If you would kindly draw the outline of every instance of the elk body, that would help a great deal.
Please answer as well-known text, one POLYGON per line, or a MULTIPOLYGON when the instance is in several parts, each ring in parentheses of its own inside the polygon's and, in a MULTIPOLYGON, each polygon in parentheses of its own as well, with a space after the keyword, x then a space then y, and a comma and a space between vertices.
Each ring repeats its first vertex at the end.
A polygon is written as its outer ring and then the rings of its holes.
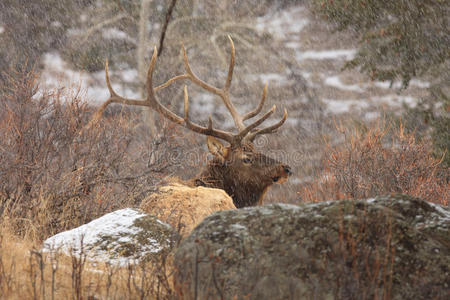
POLYGON ((264 104, 267 92, 267 84, 265 85, 261 101, 255 109, 243 115, 239 114, 230 99, 229 92, 233 73, 235 58, 235 49, 232 39, 228 36, 231 47, 231 58, 227 78, 223 88, 218 88, 210 85, 197 77, 191 69, 184 46, 182 46, 186 73, 172 78, 165 83, 157 87, 153 87, 152 79, 157 57, 157 51, 155 47, 147 74, 146 87, 147 95, 146 99, 140 100, 130 99, 119 96, 113 89, 109 80, 108 61, 106 61, 105 68, 106 82, 111 96, 100 108, 96 114, 94 120, 99 118, 107 106, 111 103, 150 107, 171 121, 199 134, 206 135, 208 148, 214 157, 204 168, 199 175, 189 181, 191 185, 217 188, 225 190, 232 198, 236 207, 254 206, 261 203, 265 193, 272 184, 285 182, 291 173, 290 167, 276 160, 256 151, 253 145, 253 141, 258 135, 274 133, 285 121, 288 113, 285 109, 282 119, 274 125, 263 128, 257 128, 275 112, 275 105, 266 113, 248 125, 243 122, 258 116, 264 104), (169 110, 159 102, 155 92, 168 86, 178 80, 188 80, 209 92, 219 96, 231 115, 237 128, 237 133, 229 132, 214 128, 211 116, 206 127, 191 122, 189 118, 189 99, 186 85, 184 89, 184 117, 179 116, 169 110), (220 140, 224 141, 229 144, 225 146, 220 140))

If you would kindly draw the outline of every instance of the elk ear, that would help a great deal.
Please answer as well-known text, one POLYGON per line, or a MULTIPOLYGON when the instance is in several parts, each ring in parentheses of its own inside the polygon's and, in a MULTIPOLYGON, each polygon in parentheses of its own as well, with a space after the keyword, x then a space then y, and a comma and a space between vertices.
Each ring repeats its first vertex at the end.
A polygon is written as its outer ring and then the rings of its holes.
POLYGON ((227 155, 227 148, 217 139, 213 137, 209 136, 207 138, 207 142, 208 148, 211 154, 218 158, 222 161, 222 164, 224 162, 227 155))

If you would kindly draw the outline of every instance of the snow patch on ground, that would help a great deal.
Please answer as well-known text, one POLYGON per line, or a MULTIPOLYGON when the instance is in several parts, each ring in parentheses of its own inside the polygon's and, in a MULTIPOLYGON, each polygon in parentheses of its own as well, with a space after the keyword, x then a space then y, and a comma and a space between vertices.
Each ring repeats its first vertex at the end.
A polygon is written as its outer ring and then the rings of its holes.
POLYGON ((0 34, 4 33, 5 30, 3 26, 0 26, 0 34))
POLYGON ((430 87, 430 83, 425 81, 422 81, 417 79, 413 79, 409 82, 409 86, 414 86, 420 88, 428 88, 430 87))
POLYGON ((119 30, 115 28, 107 28, 102 31, 102 34, 103 38, 113 40, 125 40, 130 42, 134 44, 136 44, 136 39, 133 38, 129 36, 126 32, 119 30))
MULTIPOLYGON (((366 85, 368 86, 373 85, 379 88, 385 89, 389 89, 393 88, 394 89, 398 89, 402 88, 403 84, 402 83, 397 81, 392 83, 392 85, 390 81, 375 81, 366 85)), ((409 83, 409 86, 421 88, 425 89, 430 87, 430 83, 416 79, 412 79, 409 83)))
POLYGON ((353 85, 343 84, 338 75, 334 75, 336 76, 331 76, 326 78, 324 82, 327 85, 343 90, 357 92, 362 93, 365 91, 360 86, 355 84, 353 85))
POLYGON ((260 73, 262 74, 257 74, 247 75, 248 79, 256 81, 260 81, 264 83, 274 83, 280 85, 284 85, 289 84, 288 79, 284 76, 278 73, 260 73))
POLYGON ((311 72, 308 72, 305 71, 301 72, 301 74, 306 80, 310 80, 313 75, 311 72))
POLYGON ((301 32, 304 28, 310 21, 305 18, 298 18, 298 14, 303 11, 304 11, 305 7, 295 7, 288 10, 279 11, 274 14, 272 14, 257 18, 255 28, 260 31, 265 31, 281 39, 289 37, 289 35, 294 34, 301 32))
POLYGON ((213 95, 205 93, 198 93, 195 97, 195 101, 194 101, 190 99, 190 103, 189 103, 192 108, 188 111, 192 111, 196 114, 198 114, 202 116, 209 116, 210 113, 214 111, 215 105, 214 100, 215 102, 214 95, 213 95))
MULTIPOLYGON (((97 260, 111 261, 111 257, 104 251, 96 248, 94 252, 88 253, 93 250, 89 248, 101 241, 101 236, 105 235, 117 237, 117 242, 128 243, 133 243, 132 237, 139 233, 142 229, 133 225, 136 220, 147 215, 133 209, 125 208, 105 215, 89 223, 68 231, 62 232, 51 237, 44 241, 43 249, 47 251, 54 250, 60 250, 70 255, 69 253, 80 254, 81 243, 83 244, 83 248, 87 255, 91 254, 97 260)), ((144 251, 152 253, 156 253, 161 250, 161 246, 154 240, 149 240, 149 244, 144 251)), ((117 264, 129 262, 129 258, 117 258, 117 264)), ((117 243, 112 240, 111 243, 117 243)))
MULTIPOLYGON (((394 95, 389 95, 378 97, 373 97, 370 99, 346 100, 338 99, 329 99, 325 98, 321 100, 326 104, 328 113, 337 114, 347 113, 356 110, 363 111, 369 108, 371 105, 376 106, 381 106, 386 105, 392 107, 401 107, 405 105, 411 108, 413 108, 417 105, 418 99, 410 96, 394 95)), ((365 112, 365 119, 375 119, 379 117, 379 112, 365 112)))
POLYGON ((290 41, 288 43, 287 41, 284 45, 288 48, 295 49, 297 49, 301 47, 301 43, 297 41, 290 41))
POLYGON ((123 81, 133 83, 137 82, 138 78, 138 73, 136 69, 125 69, 120 71, 120 75, 123 81))
POLYGON ((119 30, 115 28, 109 28, 102 31, 102 36, 106 39, 127 39, 130 37, 123 31, 119 30))
POLYGON ((381 113, 377 111, 374 111, 370 112, 365 112, 364 115, 364 119, 369 121, 373 121, 379 119, 381 117, 381 113))
POLYGON ((388 95, 384 96, 374 97, 371 98, 374 103, 388 105, 392 107, 400 107, 404 105, 405 105, 411 108, 414 108, 417 104, 419 100, 411 96, 396 95, 394 94, 392 95, 388 95))
POLYGON ((294 127, 298 126, 299 122, 298 118, 294 118, 288 117, 285 122, 285 123, 290 125, 294 127))
MULTIPOLYGON (((69 68, 68 63, 64 61, 58 53, 46 53, 43 57, 44 68, 41 74, 41 90, 47 90, 58 89, 61 87, 67 87, 80 90, 86 93, 87 100, 94 104, 101 104, 109 98, 109 92, 106 86, 104 75, 104 71, 94 73, 90 73, 81 71, 75 71, 69 68)), ((133 98, 140 98, 137 92, 124 87, 114 82, 112 85, 116 92, 124 97, 133 98)), ((120 71, 121 76, 125 82, 131 82, 135 80, 137 76, 137 71, 128 69, 126 70, 120 71)), ((110 71, 110 76, 117 72, 110 71)))
POLYGON ((368 104, 366 100, 344 100, 326 99, 322 99, 323 102, 327 105, 327 109, 330 113, 337 114, 345 113, 349 112, 353 109, 363 109, 368 107, 368 104))
POLYGON ((301 52, 302 51, 297 51, 296 55, 296 59, 299 61, 309 59, 317 60, 334 59, 341 59, 350 60, 354 58, 356 51, 357 50, 351 49, 334 49, 336 50, 332 50, 316 51, 312 50, 301 52))

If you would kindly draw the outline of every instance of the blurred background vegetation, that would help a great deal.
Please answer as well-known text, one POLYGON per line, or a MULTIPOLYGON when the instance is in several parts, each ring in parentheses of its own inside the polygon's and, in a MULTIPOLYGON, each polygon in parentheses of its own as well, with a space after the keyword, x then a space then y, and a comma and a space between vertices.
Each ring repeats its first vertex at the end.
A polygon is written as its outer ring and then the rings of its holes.
POLYGON ((444 0, 431 1, 413 0, 386 1, 372 0, 345 0, 341 1, 325 0, 313 0, 314 10, 336 26, 336 30, 352 30, 358 39, 359 47, 356 57, 348 63, 346 67, 357 68, 370 76, 374 80, 392 81, 400 79, 406 88, 413 77, 425 77, 430 80, 429 96, 422 99, 416 109, 408 109, 404 115, 407 123, 412 128, 419 129, 418 134, 425 135, 430 128, 436 156, 440 157, 444 156, 444 164, 450 168, 450 158, 448 154, 450 143, 450 121, 449 117, 450 107, 450 70, 449 61, 450 31, 449 23, 450 6, 448 2, 444 0))

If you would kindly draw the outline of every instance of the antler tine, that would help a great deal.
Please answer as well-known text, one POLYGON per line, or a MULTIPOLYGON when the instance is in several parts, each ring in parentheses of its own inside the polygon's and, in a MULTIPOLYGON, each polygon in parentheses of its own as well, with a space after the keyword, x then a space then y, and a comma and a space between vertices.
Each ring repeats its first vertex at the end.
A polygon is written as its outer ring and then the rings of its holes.
POLYGON ((107 104, 100 107, 102 113, 108 104, 113 103, 117 103, 130 105, 141 106, 148 106, 148 103, 144 100, 140 100, 127 98, 119 96, 114 90, 110 82, 109 75, 109 71, 108 60, 106 60, 105 63, 105 74, 107 86, 110 93, 110 97, 105 104, 107 104))
POLYGON ((259 104, 255 110, 248 113, 243 117, 243 121, 247 120, 254 117, 259 114, 262 109, 263 106, 267 95, 268 84, 266 82, 265 84, 262 97, 259 104))
POLYGON ((276 108, 276 107, 274 104, 271 109, 260 118, 251 124, 246 127, 242 130, 236 135, 236 142, 240 143, 245 137, 246 135, 258 126, 264 122, 268 118, 272 115, 276 108))
POLYGON ((182 49, 184 58, 185 68, 190 80, 204 89, 210 92, 219 96, 226 107, 230 113, 239 131, 244 130, 245 126, 241 115, 239 115, 236 109, 231 101, 229 97, 229 87, 231 83, 232 76, 234 67, 235 53, 235 49, 231 37, 229 37, 230 43, 232 49, 232 53, 230 63, 227 79, 224 88, 220 89, 210 85, 199 78, 194 74, 190 66, 189 62, 184 45, 182 45, 182 49))
POLYGON ((172 78, 165 83, 155 88, 153 86, 153 73, 155 68, 157 56, 157 50, 155 46, 147 73, 146 84, 147 98, 140 100, 126 98, 118 95, 114 90, 110 81, 108 61, 105 62, 105 73, 106 83, 111 96, 108 99, 99 109, 94 116, 93 120, 88 124, 88 128, 101 116, 103 112, 110 103, 117 103, 129 105, 142 106, 150 107, 171 121, 198 133, 222 139, 229 142, 232 147, 240 145, 243 140, 252 142, 257 135, 262 134, 273 133, 286 121, 287 113, 285 108, 283 117, 278 123, 263 129, 255 129, 273 114, 276 108, 275 105, 261 117, 246 127, 243 121, 254 117, 260 113, 264 104, 267 93, 267 84, 266 82, 261 100, 256 109, 242 116, 236 110, 229 97, 229 89, 231 85, 235 61, 235 49, 234 44, 230 36, 228 36, 231 48, 231 55, 229 68, 225 86, 221 89, 212 86, 197 77, 193 72, 190 66, 184 45, 182 45, 186 73, 172 78), (237 134, 213 128, 213 123, 210 115, 207 128, 194 123, 189 120, 189 100, 187 86, 184 87, 184 119, 171 111, 161 104, 155 94, 155 90, 163 89, 179 79, 188 79, 199 86, 208 91, 219 96, 231 114, 238 129, 237 134))
POLYGON ((231 49, 231 55, 228 73, 226 81, 224 88, 225 91, 228 91, 231 85, 232 78, 234 69, 235 59, 235 50, 234 43, 230 35, 227 35, 228 38, 230 43, 231 49))
POLYGON ((256 131, 251 133, 245 137, 245 140, 248 141, 252 142, 258 135, 275 133, 278 128, 282 126, 285 122, 287 118, 287 111, 285 107, 283 116, 281 120, 275 124, 265 128, 257 130, 256 131))
POLYGON ((222 90, 208 84, 196 76, 193 72, 190 66, 186 52, 184 45, 185 44, 182 44, 182 48, 185 66, 185 68, 190 80, 204 89, 210 92, 220 96, 222 97, 223 93, 223 91, 222 90))
POLYGON ((161 104, 154 93, 154 90, 152 84, 153 74, 154 68, 156 64, 157 54, 157 49, 155 46, 154 49, 150 64, 148 69, 146 82, 147 96, 146 103, 147 101, 148 105, 168 119, 175 123, 180 124, 184 124, 184 119, 180 117, 166 108, 166 107, 161 104))
MULTIPOLYGON (((155 94, 155 88, 153 88, 153 72, 156 64, 157 54, 157 50, 155 46, 147 74, 146 83, 147 97, 143 100, 130 99, 119 96, 112 87, 109 76, 109 70, 108 61, 105 62, 105 74, 107 87, 110 93, 110 97, 99 109, 95 114, 94 117, 88 125, 89 128, 101 116, 103 112, 110 103, 116 103, 139 106, 146 106, 150 107, 171 121, 181 125, 195 132, 202 134, 216 137, 227 141, 231 144, 233 140, 232 134, 224 131, 218 130, 213 128, 211 118, 209 121, 208 127, 203 127, 189 121, 189 105, 187 87, 184 88, 185 96, 184 102, 185 104, 185 117, 183 118, 172 112, 160 103, 155 94)), ((156 88, 161 89, 166 87, 177 80, 187 78, 191 79, 191 75, 186 74, 175 77, 156 88)))
POLYGON ((207 128, 196 124, 191 122, 188 117, 189 115, 189 104, 187 88, 185 85, 184 92, 184 98, 185 110, 184 108, 185 115, 184 119, 175 114, 169 110, 159 102, 155 94, 152 86, 153 72, 154 68, 156 64, 157 54, 157 50, 155 46, 154 52, 152 57, 147 75, 147 83, 146 83, 148 94, 147 100, 150 104, 151 107, 157 111, 170 120, 181 125, 195 132, 205 135, 213 136, 227 141, 231 143, 232 139, 233 139, 231 133, 230 133, 212 128, 212 124, 207 128))
MULTIPOLYGON (((234 135, 229 133, 232 137, 232 141, 229 143, 233 146, 237 146, 244 140, 252 141, 256 135, 261 134, 271 133, 284 124, 287 117, 287 112, 285 109, 285 113, 282 119, 277 123, 264 129, 253 131, 273 114, 276 108, 274 105, 268 112, 248 126, 244 125, 243 121, 247 120, 256 116, 260 113, 264 105, 267 95, 268 83, 265 84, 262 97, 257 107, 252 111, 242 116, 237 112, 229 97, 229 90, 231 83, 234 69, 235 59, 235 47, 232 39, 229 35, 228 37, 231 49, 231 55, 227 78, 223 88, 219 89, 208 84, 196 76, 191 69, 184 45, 182 45, 183 54, 186 72, 188 76, 187 78, 204 89, 219 96, 231 114, 238 129, 238 133, 234 135)), ((210 117, 208 128, 212 129, 212 121, 210 117)), ((188 121, 186 113, 187 111, 185 106, 185 119, 187 123, 188 121)))
POLYGON ((148 106, 148 104, 145 100, 141 100, 129 99, 121 97, 116 93, 112 87, 109 76, 109 66, 107 58, 105 61, 105 77, 107 86, 110 93, 110 96, 108 100, 104 102, 94 114, 92 118, 86 126, 85 129, 91 128, 101 117, 107 106, 112 103, 117 103, 133 105, 144 106, 148 106))
POLYGON ((106 59, 105 62, 105 78, 108 89, 111 97, 116 96, 118 96, 117 95, 113 89, 110 82, 109 75, 109 68, 108 59, 106 59))
POLYGON ((213 128, 211 116, 210 118, 209 116, 208 127, 203 127, 194 123, 189 120, 189 99, 188 95, 187 86, 184 86, 184 121, 185 127, 193 131, 204 135, 213 136, 227 141, 231 144, 233 142, 233 138, 232 134, 224 131, 213 128))

